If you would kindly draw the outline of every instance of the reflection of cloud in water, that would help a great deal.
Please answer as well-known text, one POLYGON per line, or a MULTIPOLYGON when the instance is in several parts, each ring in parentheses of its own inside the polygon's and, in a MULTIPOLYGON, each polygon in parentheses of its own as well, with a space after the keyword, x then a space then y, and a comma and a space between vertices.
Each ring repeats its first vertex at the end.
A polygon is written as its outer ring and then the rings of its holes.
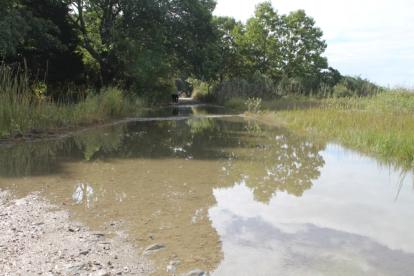
MULTIPOLYGON (((366 236, 337 229, 328 228, 312 223, 313 217, 305 218, 294 212, 285 213, 289 206, 282 206, 273 201, 268 205, 255 201, 251 190, 243 184, 227 189, 215 189, 214 194, 218 205, 209 210, 209 215, 223 242, 224 261, 218 267, 215 274, 222 275, 273 275, 277 274, 286 275, 361 275, 365 274, 376 275, 409 275, 414 261, 414 254, 392 249, 366 236)), ((292 206, 294 197, 287 195, 292 206)))
POLYGON ((82 183, 78 183, 75 187, 75 189, 72 195, 72 197, 73 201, 77 204, 81 204, 85 201, 87 208, 90 208, 93 201, 94 191, 94 190, 87 182, 86 184, 82 183))

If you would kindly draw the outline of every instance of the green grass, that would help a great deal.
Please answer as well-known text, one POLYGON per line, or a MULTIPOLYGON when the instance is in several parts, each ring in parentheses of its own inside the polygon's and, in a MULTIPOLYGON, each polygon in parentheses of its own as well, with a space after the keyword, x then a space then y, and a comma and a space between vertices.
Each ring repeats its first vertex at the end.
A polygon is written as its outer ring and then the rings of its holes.
POLYGON ((34 129, 46 130, 64 128, 69 128, 97 123, 124 116, 135 112, 139 106, 136 102, 124 96, 123 92, 116 88, 111 87, 103 89, 99 94, 89 96, 85 99, 75 104, 63 103, 56 103, 49 99, 34 92, 32 87, 30 87, 28 79, 24 74, 15 75, 4 66, 0 68, 0 138, 6 138, 18 134, 23 134, 29 132, 34 129))
POLYGON ((414 93, 396 90, 381 93, 372 97, 332 98, 327 99, 305 98, 284 98, 277 100, 264 102, 261 112, 249 115, 268 122, 280 124, 316 137, 340 143, 347 147, 371 154, 388 161, 395 161, 406 167, 414 167, 414 93))

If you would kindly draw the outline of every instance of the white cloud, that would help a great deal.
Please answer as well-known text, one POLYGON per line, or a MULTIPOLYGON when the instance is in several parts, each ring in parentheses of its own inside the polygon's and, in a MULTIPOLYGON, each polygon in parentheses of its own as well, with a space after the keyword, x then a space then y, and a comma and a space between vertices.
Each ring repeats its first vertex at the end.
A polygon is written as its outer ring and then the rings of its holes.
MULTIPOLYGON (((383 85, 395 85, 414 86, 414 75, 413 71, 414 57, 414 16, 412 12, 414 8, 414 1, 410 0, 355 0, 341 1, 319 0, 272 0, 273 6, 281 13, 287 13, 294 10, 303 9, 316 20, 316 24, 324 30, 324 37, 329 45, 326 53, 331 65, 346 74, 357 75, 368 78, 383 85)), ((263 1, 257 0, 218 0, 218 5, 214 14, 231 16, 244 21, 253 15, 255 5, 263 1)))

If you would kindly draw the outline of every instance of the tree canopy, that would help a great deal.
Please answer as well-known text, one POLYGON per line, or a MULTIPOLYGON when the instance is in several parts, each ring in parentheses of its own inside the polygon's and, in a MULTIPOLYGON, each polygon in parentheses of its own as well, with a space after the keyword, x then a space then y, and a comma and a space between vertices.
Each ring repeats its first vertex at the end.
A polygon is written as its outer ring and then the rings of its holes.
POLYGON ((216 17, 212 14, 215 7, 215 0, 32 0, 0 0, 2 7, 0 14, 0 57, 8 65, 25 64, 33 78, 41 79, 49 83, 61 83, 68 82, 97 87, 116 85, 138 93, 170 89, 175 78, 187 79, 189 77, 211 83, 238 78, 248 79, 258 74, 277 82, 287 78, 310 82, 316 85, 323 82, 335 85, 337 81, 334 75, 329 75, 328 64, 323 54, 326 47, 322 31, 315 25, 315 21, 302 10, 295 11, 287 15, 280 15, 268 1, 257 5, 254 16, 244 24, 230 17, 216 17))

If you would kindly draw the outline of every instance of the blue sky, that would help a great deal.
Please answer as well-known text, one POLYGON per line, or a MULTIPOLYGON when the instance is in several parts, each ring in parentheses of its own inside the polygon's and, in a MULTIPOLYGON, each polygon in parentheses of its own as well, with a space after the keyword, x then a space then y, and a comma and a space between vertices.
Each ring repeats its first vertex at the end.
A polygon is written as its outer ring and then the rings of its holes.
MULTIPOLYGON (((344 74, 363 77, 385 86, 402 86, 410 88, 414 88, 414 0, 349 0, 345 1, 319 0, 272 0, 273 5, 280 13, 284 14, 297 9, 304 9, 308 15, 313 17, 318 25, 324 32, 324 39, 328 42, 328 47, 325 53, 331 66, 338 69, 344 74)), ((252 16, 256 5, 261 0, 217 0, 216 15, 231 16, 243 21, 252 16)))

